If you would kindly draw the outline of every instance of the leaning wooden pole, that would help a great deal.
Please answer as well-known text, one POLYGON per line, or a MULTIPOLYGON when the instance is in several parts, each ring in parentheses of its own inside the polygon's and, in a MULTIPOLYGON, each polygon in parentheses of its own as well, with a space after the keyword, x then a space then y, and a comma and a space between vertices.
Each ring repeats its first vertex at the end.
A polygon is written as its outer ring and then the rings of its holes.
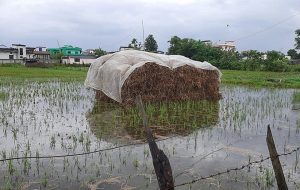
POLYGON ((270 127, 271 126, 268 126, 267 133, 267 137, 266 139, 270 156, 271 158, 272 164, 274 171, 278 187, 279 190, 288 190, 288 188, 285 179, 281 164, 279 159, 277 151, 275 145, 274 141, 270 127))
POLYGON ((157 178, 160 189, 161 190, 174 190, 174 181, 173 179, 171 166, 168 158, 164 153, 163 151, 159 149, 156 143, 152 134, 152 132, 148 125, 147 115, 146 115, 142 101, 141 97, 140 95, 136 97, 136 104, 140 114, 141 119, 142 118, 145 131, 146 138, 149 145, 150 150, 153 162, 153 164, 157 178))

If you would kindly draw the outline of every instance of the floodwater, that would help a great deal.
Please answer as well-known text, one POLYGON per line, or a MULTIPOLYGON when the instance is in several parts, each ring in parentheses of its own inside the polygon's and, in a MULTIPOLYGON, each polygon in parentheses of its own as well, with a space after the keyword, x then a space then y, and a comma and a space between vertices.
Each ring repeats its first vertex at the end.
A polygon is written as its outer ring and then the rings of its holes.
MULTIPOLYGON (((40 83, 10 83, 0 86, 0 92, 7 95, 0 99, 0 159, 28 156, 34 157, 83 153, 95 151, 96 153, 60 158, 37 158, 0 162, 0 185, 1 189, 116 189, 158 189, 157 183, 148 146, 145 142, 141 125, 137 112, 134 108, 122 108, 116 105, 102 103, 95 100, 95 93, 90 89, 86 89, 81 82, 70 82, 51 81, 40 83), (97 151, 102 149, 110 149, 103 151, 97 151)), ((158 145, 169 158, 171 164, 176 185, 191 181, 202 176, 206 176, 244 165, 252 161, 259 160, 268 156, 268 151, 265 139, 268 125, 271 126, 278 153, 286 153, 300 146, 300 117, 299 102, 293 101, 293 95, 300 92, 293 89, 259 89, 236 86, 222 86, 221 91, 223 98, 218 102, 196 102, 174 103, 159 105, 147 105, 146 110, 158 145)), ((175 189, 234 189, 276 189, 276 182, 270 160, 240 170, 202 180, 195 183, 178 187, 175 189)), ((292 189, 300 188, 300 178, 299 151, 280 158, 288 185, 292 189)))

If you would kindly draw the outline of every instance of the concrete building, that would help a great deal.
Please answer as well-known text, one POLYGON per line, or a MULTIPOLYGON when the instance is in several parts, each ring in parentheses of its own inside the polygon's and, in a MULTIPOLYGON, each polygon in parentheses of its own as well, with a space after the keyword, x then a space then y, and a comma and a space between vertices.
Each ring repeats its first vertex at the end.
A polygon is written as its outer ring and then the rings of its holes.
POLYGON ((34 59, 43 60, 50 60, 50 53, 47 51, 34 51, 34 56, 33 57, 34 59))
POLYGON ((12 60, 17 59, 18 55, 18 49, 13 48, 1 47, 0 48, 0 59, 3 60, 12 60))
POLYGON ((26 45, 20 44, 12 44, 12 48, 18 49, 18 53, 16 59, 21 59, 26 58, 26 45))
POLYGON ((64 56, 72 56, 81 55, 82 52, 82 48, 76 47, 74 47, 70 45, 64 45, 63 47, 57 48, 48 48, 47 51, 49 51, 51 55, 54 55, 59 53, 63 53, 64 56))
POLYGON ((135 50, 136 49, 132 47, 122 46, 119 48, 119 51, 131 50, 135 50))
POLYGON ((33 59, 34 55, 34 52, 35 48, 33 47, 26 47, 26 58, 29 59, 33 59))
POLYGON ((225 41, 224 43, 220 43, 213 46, 219 48, 224 51, 234 51, 236 47, 235 44, 235 42, 233 41, 225 41))
POLYGON ((95 53, 94 49, 87 49, 81 53, 83 54, 81 55, 93 55, 95 53))
POLYGON ((39 52, 43 51, 47 51, 47 48, 42 46, 38 46, 40 47, 36 47, 34 51, 38 51, 39 52))
POLYGON ((87 55, 81 55, 77 56, 66 56, 62 57, 62 63, 65 64, 77 64, 86 65, 86 64, 88 65, 92 63, 96 60, 96 57, 95 56, 87 55))

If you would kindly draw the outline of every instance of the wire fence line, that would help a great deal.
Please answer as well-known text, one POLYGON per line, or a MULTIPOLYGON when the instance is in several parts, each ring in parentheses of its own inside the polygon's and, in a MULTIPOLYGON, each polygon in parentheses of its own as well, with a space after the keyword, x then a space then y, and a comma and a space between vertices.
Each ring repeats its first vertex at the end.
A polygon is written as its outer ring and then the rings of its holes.
MULTIPOLYGON (((126 147, 145 144, 145 142, 140 142, 136 143, 132 143, 108 148, 100 149, 92 151, 79 153, 72 154, 56 155, 36 156, 32 156, 16 157, 0 159, 0 163, 1 162, 26 159, 44 159, 59 158, 72 157, 86 155, 108 151, 126 147)), ((239 171, 249 167, 255 164, 258 164, 266 161, 272 158, 269 155, 268 157, 260 159, 260 160, 253 161, 238 167, 234 168, 230 168, 210 175, 204 176, 202 176, 193 180, 174 185, 174 187, 178 187, 193 184, 197 182, 215 177, 225 174, 227 174, 233 171, 239 171)), ((300 146, 299 146, 288 152, 279 154, 275 157, 277 158, 283 156, 287 156, 292 154, 300 150, 300 146)), ((167 140, 176 137, 178 137, 178 135, 174 135, 166 138, 156 140, 156 142, 159 142, 167 140)))
MULTIPOLYGON (((55 155, 37 156, 30 156, 16 157, 6 158, 0 159, 0 162, 11 161, 15 160, 32 159, 43 159, 60 158, 71 157, 87 155, 107 151, 113 150, 121 148, 133 146, 138 145, 142 145, 146 143, 144 142, 138 142, 136 143, 131 143, 118 146, 111 147, 87 152, 77 153, 71 154, 55 155)), ((160 142, 163 141, 176 137, 180 136, 178 135, 174 135, 165 138, 156 140, 156 142, 160 142)))
MULTIPOLYGON (((182 183, 175 185, 174 186, 174 187, 178 187, 192 184, 202 180, 204 180, 218 176, 229 173, 233 171, 239 171, 249 167, 255 164, 258 164, 266 161, 267 160, 271 159, 271 157, 269 155, 268 157, 258 160, 250 162, 247 164, 234 168, 227 169, 223 171, 219 172, 206 176, 202 176, 191 181, 182 183)), ((298 147, 288 152, 280 154, 277 155, 276 158, 283 156, 291 155, 292 154, 300 150, 300 146, 298 146, 298 147)))

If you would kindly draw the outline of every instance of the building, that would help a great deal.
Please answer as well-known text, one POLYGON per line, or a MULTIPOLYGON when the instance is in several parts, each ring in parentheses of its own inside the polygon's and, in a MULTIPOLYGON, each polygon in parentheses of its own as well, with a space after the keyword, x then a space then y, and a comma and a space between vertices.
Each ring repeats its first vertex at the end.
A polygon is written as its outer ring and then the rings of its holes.
POLYGON ((46 51, 35 51, 33 52, 34 54, 33 59, 44 60, 50 60, 50 52, 46 51))
POLYGON ((23 63, 23 59, 26 59, 26 54, 27 56, 26 50, 26 46, 21 44, 12 44, 12 47, 9 47, 9 48, 3 45, 1 45, 0 50, 0 64, 11 63, 23 63))
POLYGON ((15 59, 21 59, 26 58, 26 45, 18 44, 12 44, 12 48, 17 49, 18 51, 17 55, 15 59))
POLYGON ((62 63, 65 64, 75 64, 88 65, 92 63, 96 60, 96 57, 95 56, 87 55, 80 55, 76 56, 66 56, 62 57, 62 63))
POLYGON ((63 47, 57 48, 48 48, 47 51, 49 51, 51 55, 54 55, 59 53, 63 53, 64 56, 72 56, 81 55, 82 52, 82 48, 76 47, 74 47, 70 45, 64 45, 63 47))
POLYGON ((119 48, 119 51, 130 50, 136 50, 136 49, 132 47, 122 46, 119 48))
POLYGON ((17 59, 18 53, 18 49, 14 48, 0 47, 0 59, 3 60, 12 60, 17 59))
POLYGON ((209 40, 200 41, 206 45, 208 45, 212 46, 212 41, 210 40, 209 40))
POLYGON ((26 58, 29 59, 33 59, 34 57, 34 50, 37 48, 31 47, 26 47, 26 58))
POLYGON ((94 49, 87 49, 81 53, 83 54, 81 55, 91 55, 95 54, 95 53, 94 49))
POLYGON ((219 48, 224 51, 234 51, 236 47, 235 44, 235 42, 233 41, 225 41, 225 43, 221 43, 213 45, 215 47, 219 48))
POLYGON ((38 46, 40 47, 36 47, 35 50, 36 51, 42 52, 43 51, 47 51, 47 48, 42 46, 38 46))

